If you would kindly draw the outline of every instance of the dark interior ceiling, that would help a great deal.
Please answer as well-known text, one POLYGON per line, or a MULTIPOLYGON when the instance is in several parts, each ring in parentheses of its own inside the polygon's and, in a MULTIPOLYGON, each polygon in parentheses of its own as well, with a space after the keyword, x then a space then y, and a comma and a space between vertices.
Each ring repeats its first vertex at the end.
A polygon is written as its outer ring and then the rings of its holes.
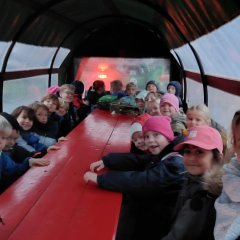
POLYGON ((44 46, 61 46, 69 48, 73 51, 77 50, 76 54, 85 55, 112 55, 117 54, 124 55, 124 51, 119 46, 125 47, 125 51, 131 55, 139 55, 139 47, 144 55, 157 55, 161 52, 164 56, 167 50, 178 47, 211 31, 230 20, 239 14, 239 1, 235 0, 210 0, 206 1, 198 0, 109 0, 36 0, 32 1, 24 0, 0 0, 0 10, 1 14, 0 31, 0 40, 7 41, 17 41, 44 46), (150 43, 150 47, 146 45, 150 43), (115 49, 117 45, 119 49, 115 49), (161 35, 162 39, 158 37, 161 35))

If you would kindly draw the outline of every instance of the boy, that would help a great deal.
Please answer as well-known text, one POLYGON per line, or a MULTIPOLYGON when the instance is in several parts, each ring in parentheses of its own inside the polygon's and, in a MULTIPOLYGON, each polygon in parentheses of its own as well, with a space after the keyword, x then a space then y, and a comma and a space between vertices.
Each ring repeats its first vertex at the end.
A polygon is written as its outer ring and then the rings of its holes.
POLYGON ((95 162, 90 165, 90 172, 85 173, 84 180, 96 183, 99 187, 110 190, 124 193, 124 197, 118 232, 118 239, 151 239, 163 236, 168 230, 171 212, 182 183, 185 170, 182 161, 182 157, 180 154, 173 152, 173 147, 176 143, 170 124, 170 118, 163 116, 155 116, 148 119, 144 124, 142 130, 146 144, 151 155, 136 155, 128 153, 112 153, 105 156, 99 161, 95 162), (105 167, 114 170, 98 176, 94 171, 99 171, 105 167), (161 231, 157 226, 161 226, 161 231))
POLYGON ((6 118, 0 115, 0 193, 4 191, 11 183, 28 170, 30 166, 39 165, 44 166, 49 165, 49 161, 46 159, 41 159, 27 158, 23 160, 21 164, 19 164, 13 161, 7 154, 2 151, 5 147, 9 138, 13 132, 12 128, 10 124, 6 119, 6 118))

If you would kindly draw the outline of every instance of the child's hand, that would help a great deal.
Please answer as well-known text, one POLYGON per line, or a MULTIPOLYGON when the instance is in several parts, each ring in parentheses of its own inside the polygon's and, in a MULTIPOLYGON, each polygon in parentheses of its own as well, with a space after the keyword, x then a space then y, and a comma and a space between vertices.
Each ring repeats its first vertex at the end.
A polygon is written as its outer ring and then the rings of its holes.
POLYGON ((59 150, 61 148, 59 146, 53 145, 49 147, 48 146, 47 152, 49 152, 51 150, 59 150))
POLYGON ((37 166, 35 165, 40 166, 46 166, 50 164, 50 161, 48 159, 42 158, 37 159, 35 158, 30 158, 29 160, 29 164, 30 168, 32 166, 37 166))
POLYGON ((60 137, 58 140, 58 142, 62 141, 66 141, 69 140, 65 137, 60 137))
POLYGON ((90 164, 90 170, 93 172, 103 170, 101 169, 105 168, 105 166, 102 160, 98 160, 100 161, 92 162, 94 163, 90 164))
POLYGON ((85 182, 88 182, 89 181, 94 183, 97 184, 97 174, 92 172, 89 172, 89 171, 85 173, 83 177, 85 182))

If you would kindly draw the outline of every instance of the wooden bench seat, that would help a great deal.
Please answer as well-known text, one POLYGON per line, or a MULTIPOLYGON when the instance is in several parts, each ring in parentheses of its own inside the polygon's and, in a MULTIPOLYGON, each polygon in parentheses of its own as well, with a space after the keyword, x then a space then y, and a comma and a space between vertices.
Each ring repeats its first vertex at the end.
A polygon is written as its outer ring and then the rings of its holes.
POLYGON ((104 155, 110 152, 129 152, 130 144, 129 128, 133 117, 128 115, 111 115, 108 111, 95 110, 67 136, 69 141, 58 143, 61 149, 57 151, 51 151, 46 156, 51 162, 50 166, 32 168, 0 196, 0 216, 3 222, 0 225, 0 240, 8 239, 21 240, 32 239, 30 240, 65 239, 81 239, 85 240, 98 239, 114 239, 116 231, 121 203, 121 194, 107 191, 100 189, 91 183, 86 184, 83 180, 83 175, 89 168, 90 163, 99 159, 104 155))

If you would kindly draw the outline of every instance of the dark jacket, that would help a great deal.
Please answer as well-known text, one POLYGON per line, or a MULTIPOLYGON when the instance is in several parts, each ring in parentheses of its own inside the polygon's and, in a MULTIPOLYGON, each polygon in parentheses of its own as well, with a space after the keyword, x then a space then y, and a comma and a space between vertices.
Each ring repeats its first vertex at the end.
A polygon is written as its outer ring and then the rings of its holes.
POLYGON ((212 170, 208 176, 199 177, 188 175, 186 176, 186 180, 183 188, 179 196, 178 201, 176 206, 175 219, 170 231, 162 240, 214 240, 213 231, 215 223, 216 215, 214 203, 221 191, 221 174, 218 168, 212 170))
POLYGON ((1 152, 0 159, 0 193, 4 191, 8 186, 29 169, 29 164, 28 159, 26 159, 20 164, 17 163, 12 160, 8 155, 3 152, 1 152))
POLYGON ((109 154, 103 158, 104 165, 114 171, 110 171, 104 174, 97 177, 97 181, 99 186, 109 190, 127 193, 144 195, 147 191, 150 194, 154 190, 163 190, 174 184, 181 185, 183 181, 183 177, 185 170, 182 160, 182 156, 176 153, 172 153, 173 145, 169 144, 158 156, 148 155, 137 155, 129 153, 113 153, 109 154))
POLYGON ((137 155, 130 153, 113 153, 103 157, 104 165, 112 170, 104 174, 97 177, 97 181, 99 186, 105 189, 124 193, 123 201, 117 234, 117 239, 129 239, 133 240, 150 239, 158 239, 167 233, 169 229, 172 211, 176 203, 177 197, 183 183, 185 173, 185 169, 182 160, 182 156, 172 150, 175 143, 170 143, 158 156, 148 155, 137 155))
POLYGON ((15 144, 11 149, 7 150, 3 150, 4 153, 6 154, 13 160, 17 163, 21 163, 27 158, 32 157, 34 156, 34 152, 30 152, 28 151, 24 148, 15 144))

